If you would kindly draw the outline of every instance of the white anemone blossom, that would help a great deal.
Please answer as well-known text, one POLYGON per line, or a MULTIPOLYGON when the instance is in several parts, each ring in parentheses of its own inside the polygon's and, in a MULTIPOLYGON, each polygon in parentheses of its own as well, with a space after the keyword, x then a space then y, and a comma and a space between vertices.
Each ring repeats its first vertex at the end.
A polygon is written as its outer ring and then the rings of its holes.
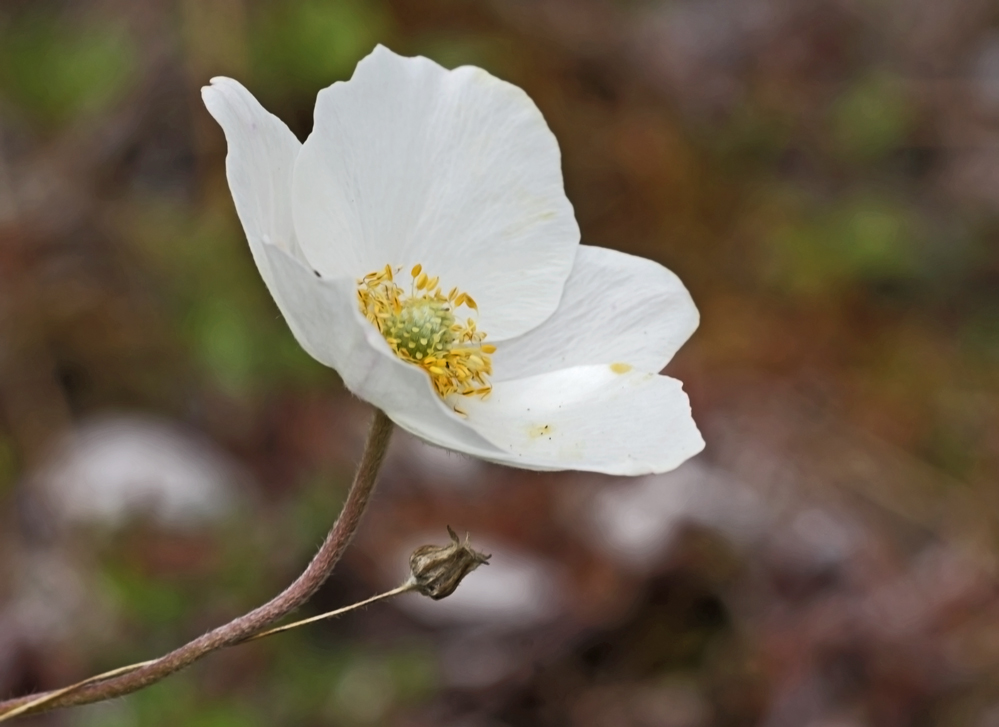
POLYGON ((235 206, 259 271, 298 342, 313 357, 336 370, 349 390, 385 412, 396 424, 434 445, 507 465, 538 470, 584 470, 626 475, 669 471, 704 448, 680 382, 658 374, 698 325, 698 312, 679 278, 654 261, 579 243, 580 232, 564 190, 559 147, 537 107, 521 89, 472 66, 448 70, 425 58, 403 58, 380 46, 358 64, 350 81, 335 83, 318 94, 313 130, 304 144, 237 81, 217 77, 203 91, 204 103, 223 129, 228 143, 227 175, 235 206))

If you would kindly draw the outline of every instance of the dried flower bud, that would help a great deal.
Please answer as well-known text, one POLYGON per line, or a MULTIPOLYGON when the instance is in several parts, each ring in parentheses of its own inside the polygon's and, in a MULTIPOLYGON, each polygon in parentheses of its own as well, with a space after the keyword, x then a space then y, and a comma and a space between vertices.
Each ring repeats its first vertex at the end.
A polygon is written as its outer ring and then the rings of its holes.
POLYGON ((485 564, 491 556, 473 550, 468 544, 468 536, 463 544, 449 525, 447 529, 452 542, 445 546, 425 545, 416 549, 411 556, 410 561, 413 582, 420 593, 435 600, 445 598, 455 591, 462 579, 480 565, 485 564))

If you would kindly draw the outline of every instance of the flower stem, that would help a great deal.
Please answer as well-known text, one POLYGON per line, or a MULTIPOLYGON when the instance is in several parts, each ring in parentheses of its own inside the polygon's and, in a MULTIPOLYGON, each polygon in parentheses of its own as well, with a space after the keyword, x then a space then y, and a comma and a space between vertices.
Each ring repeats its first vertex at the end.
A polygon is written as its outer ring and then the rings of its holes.
POLYGON ((0 722, 19 714, 29 714, 65 707, 102 701, 131 693, 157 682, 216 650, 248 640, 258 634, 268 625, 292 612, 308 600, 329 576, 356 532, 373 490, 392 433, 392 423, 382 411, 376 409, 370 428, 364 452, 341 512, 318 552, 300 576, 280 594, 265 604, 205 634, 161 657, 131 668, 125 667, 60 690, 25 696, 0 702, 0 722))
MULTIPOLYGON (((155 663, 155 659, 121 667, 93 676, 69 686, 43 694, 8 711, 0 713, 0 723, 33 711, 42 711, 40 708, 60 697, 88 685, 106 680, 116 676, 133 672, 145 666, 155 663)), ((395 588, 351 605, 254 634, 239 643, 244 643, 301 627, 318 621, 336 617, 365 606, 417 589, 416 582, 411 579, 395 588)))

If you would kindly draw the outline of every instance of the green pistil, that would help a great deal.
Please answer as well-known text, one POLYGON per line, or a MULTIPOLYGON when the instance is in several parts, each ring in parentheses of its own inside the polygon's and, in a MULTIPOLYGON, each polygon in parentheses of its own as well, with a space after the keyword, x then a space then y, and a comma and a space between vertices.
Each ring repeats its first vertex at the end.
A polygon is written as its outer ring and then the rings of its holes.
POLYGON ((383 335, 398 352, 404 352, 411 358, 420 362, 431 353, 442 354, 450 350, 455 341, 454 332, 450 329, 455 323, 455 319, 445 302, 428 299, 411 299, 403 304, 401 312, 387 320, 383 329, 383 335))

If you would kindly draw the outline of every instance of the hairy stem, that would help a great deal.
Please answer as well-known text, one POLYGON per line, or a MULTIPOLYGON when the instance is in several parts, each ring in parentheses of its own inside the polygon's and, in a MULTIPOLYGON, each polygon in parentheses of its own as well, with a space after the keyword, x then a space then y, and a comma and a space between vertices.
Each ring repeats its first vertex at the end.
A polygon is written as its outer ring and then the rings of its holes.
POLYGON ((132 671, 93 683, 85 683, 76 688, 25 696, 0 702, 0 721, 14 709, 24 715, 57 708, 97 702, 125 695, 155 683, 216 650, 248 640, 268 625, 292 612, 308 600, 329 576, 357 529, 370 497, 391 436, 392 423, 382 411, 376 409, 363 455, 340 515, 317 553, 302 574, 280 594, 265 604, 199 637, 175 650, 132 671), (39 702, 22 712, 18 709, 33 702, 39 702))

